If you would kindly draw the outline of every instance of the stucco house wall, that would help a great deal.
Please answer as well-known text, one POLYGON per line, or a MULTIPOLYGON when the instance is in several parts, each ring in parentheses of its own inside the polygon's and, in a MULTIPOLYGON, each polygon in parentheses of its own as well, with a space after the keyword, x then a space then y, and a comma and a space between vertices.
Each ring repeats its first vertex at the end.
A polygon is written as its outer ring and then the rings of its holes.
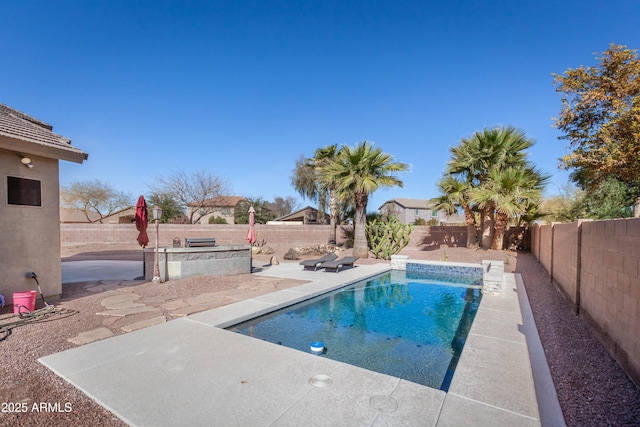
POLYGON ((0 233, 2 237, 0 245, 0 256, 3 272, 0 276, 0 291, 7 300, 12 300, 12 293, 37 289, 35 281, 26 277, 26 272, 35 272, 45 295, 55 295, 61 293, 61 270, 59 254, 60 241, 59 226, 59 209, 58 160, 31 156, 34 167, 29 169, 23 165, 16 153, 0 149, 0 168, 3 172, 3 184, 0 190, 0 197, 2 201, 0 205, 0 233), (7 199, 7 176, 31 179, 41 182, 41 206, 9 205, 7 199))
POLYGON ((405 199, 399 198, 386 201, 379 209, 382 214, 397 216, 401 223, 408 224, 413 224, 418 219, 422 219, 427 222, 435 218, 440 223, 446 222, 447 218, 446 212, 433 209, 430 205, 428 200, 418 199, 405 199))
POLYGON ((35 272, 45 297, 55 297, 61 294, 59 190, 59 159, 81 163, 87 158, 86 154, 71 145, 69 140, 52 132, 52 126, 4 105, 0 104, 0 257, 2 264, 0 279, 0 293, 5 297, 6 303, 11 304, 13 293, 38 289, 34 279, 26 277, 27 272, 35 272), (32 180, 40 183, 40 205, 26 205, 10 203, 8 196, 8 186, 10 177, 32 180), (31 160, 30 167, 22 162, 23 157, 31 160))

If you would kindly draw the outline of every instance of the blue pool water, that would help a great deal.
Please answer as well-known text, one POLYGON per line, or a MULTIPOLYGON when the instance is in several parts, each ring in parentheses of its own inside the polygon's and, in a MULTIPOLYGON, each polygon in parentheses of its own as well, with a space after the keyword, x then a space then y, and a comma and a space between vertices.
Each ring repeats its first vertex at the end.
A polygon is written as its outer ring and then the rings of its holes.
POLYGON ((310 342, 323 342, 325 349, 321 356, 446 391, 481 299, 477 278, 441 277, 422 272, 407 273, 394 270, 321 296, 228 328, 233 331, 302 351, 310 352, 310 342))

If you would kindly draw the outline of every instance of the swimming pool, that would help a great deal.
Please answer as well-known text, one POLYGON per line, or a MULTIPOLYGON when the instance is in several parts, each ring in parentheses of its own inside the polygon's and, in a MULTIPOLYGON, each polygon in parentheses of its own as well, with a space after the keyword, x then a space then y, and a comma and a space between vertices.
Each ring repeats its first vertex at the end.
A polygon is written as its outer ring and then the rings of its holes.
POLYGON ((477 278, 447 274, 434 276, 433 272, 392 270, 332 292, 227 328, 232 331, 310 353, 310 343, 322 342, 324 347, 321 356, 446 391, 481 299, 481 292, 477 278))

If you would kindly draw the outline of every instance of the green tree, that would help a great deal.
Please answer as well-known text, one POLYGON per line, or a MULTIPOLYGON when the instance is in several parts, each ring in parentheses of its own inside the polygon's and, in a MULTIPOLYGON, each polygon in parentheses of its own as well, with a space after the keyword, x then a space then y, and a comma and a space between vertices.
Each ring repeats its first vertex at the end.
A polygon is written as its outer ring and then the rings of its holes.
POLYGON ((263 224, 276 218, 269 207, 269 203, 262 199, 261 197, 245 196, 243 201, 239 202, 236 206, 234 214, 234 222, 237 224, 249 224, 249 210, 252 205, 255 211, 254 218, 256 224, 263 224))
POLYGON ((623 218, 630 217, 634 214, 631 207, 633 201, 629 194, 632 190, 624 183, 612 176, 610 176, 599 183, 596 187, 591 189, 584 201, 584 208, 586 212, 587 218, 598 219, 623 218))
POLYGON ((438 186, 441 194, 440 196, 429 201, 436 204, 436 209, 440 210, 444 210, 450 215, 456 213, 459 207, 463 209, 467 231, 467 237, 466 248, 478 248, 478 239, 476 233, 476 216, 470 201, 469 191, 472 189, 471 183, 458 179, 452 175, 447 175, 438 182, 438 186))
POLYGON ((368 245, 365 231, 367 203, 369 195, 382 187, 403 186, 403 182, 397 177, 398 173, 408 170, 408 165, 394 161, 392 156, 365 141, 353 147, 343 145, 336 157, 321 168, 321 179, 327 183, 334 182, 336 186, 337 196, 339 200, 352 200, 355 210, 353 255, 363 258, 368 257, 368 245))
POLYGON ((340 211, 344 211, 345 207, 340 205, 336 192, 336 183, 329 177, 321 177, 323 166, 335 160, 338 152, 337 144, 324 147, 315 150, 314 157, 310 158, 300 157, 297 161, 291 180, 293 186, 303 198, 307 198, 317 203, 317 209, 323 214, 329 207, 329 218, 330 228, 328 241, 331 245, 336 243, 336 228, 340 211))
MULTIPOLYGON (((631 50, 622 45, 611 44, 602 54, 597 65, 589 67, 581 66, 575 69, 569 69, 561 75, 553 74, 555 90, 561 95, 562 107, 559 117, 554 119, 555 127, 564 133, 559 139, 569 141, 569 147, 572 151, 561 159, 563 166, 573 170, 572 179, 587 191, 609 177, 613 177, 621 183, 631 186, 640 177, 640 60, 636 50, 631 50)), ((637 205, 640 205, 640 186, 633 195, 637 205)))
MULTIPOLYGON (((483 187, 487 182, 491 171, 500 171, 510 168, 524 168, 528 167, 526 150, 534 145, 534 141, 526 137, 525 133, 513 127, 497 127, 474 133, 471 137, 462 139, 460 143, 450 149, 451 157, 444 176, 451 175, 464 184, 464 188, 452 187, 452 191, 460 192, 472 209, 480 209, 481 246, 486 249, 493 244, 494 239, 496 206, 494 200, 488 199, 485 203, 473 204, 470 200, 472 190, 483 187)), ((467 211, 465 213, 466 221, 470 221, 467 211)))
POLYGON ((62 188, 60 193, 61 203, 65 207, 81 211, 86 217, 89 222, 92 222, 90 213, 96 213, 99 217, 99 221, 101 224, 104 218, 118 211, 132 206, 133 204, 131 196, 123 192, 119 192, 106 183, 96 180, 77 181, 62 188))
POLYGON ((504 241, 504 236, 510 220, 526 215, 531 209, 537 206, 542 197, 542 191, 550 176, 543 174, 532 167, 509 167, 505 168, 491 168, 485 182, 471 191, 471 201, 481 208, 488 206, 495 206, 496 212, 496 218, 491 249, 498 250, 502 249, 504 241))
POLYGON ((167 194, 160 194, 154 193, 147 197, 147 202, 149 209, 154 206, 158 206, 162 208, 162 216, 160 220, 161 223, 183 223, 187 220, 183 209, 177 201, 167 194))
MULTIPOLYGON (((320 186, 323 187, 323 192, 328 194, 329 204, 330 229, 329 234, 328 243, 332 244, 336 244, 336 233, 338 206, 338 201, 336 192, 337 182, 330 176, 325 176, 323 180, 319 180, 320 186)), ((312 159, 308 160, 313 163, 314 168, 320 173, 323 167, 336 159, 337 153, 337 145, 333 144, 316 150, 312 159)))

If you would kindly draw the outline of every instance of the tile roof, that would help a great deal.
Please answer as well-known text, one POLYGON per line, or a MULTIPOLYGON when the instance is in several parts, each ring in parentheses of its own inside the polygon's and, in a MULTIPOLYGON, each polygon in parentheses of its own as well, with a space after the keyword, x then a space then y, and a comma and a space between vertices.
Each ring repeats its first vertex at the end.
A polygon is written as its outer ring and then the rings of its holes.
POLYGON ((84 154, 85 160, 88 156, 79 149, 71 145, 71 140, 55 133, 52 131, 53 127, 49 124, 5 105, 0 103, 0 135, 40 145, 72 152, 79 154, 84 154))

